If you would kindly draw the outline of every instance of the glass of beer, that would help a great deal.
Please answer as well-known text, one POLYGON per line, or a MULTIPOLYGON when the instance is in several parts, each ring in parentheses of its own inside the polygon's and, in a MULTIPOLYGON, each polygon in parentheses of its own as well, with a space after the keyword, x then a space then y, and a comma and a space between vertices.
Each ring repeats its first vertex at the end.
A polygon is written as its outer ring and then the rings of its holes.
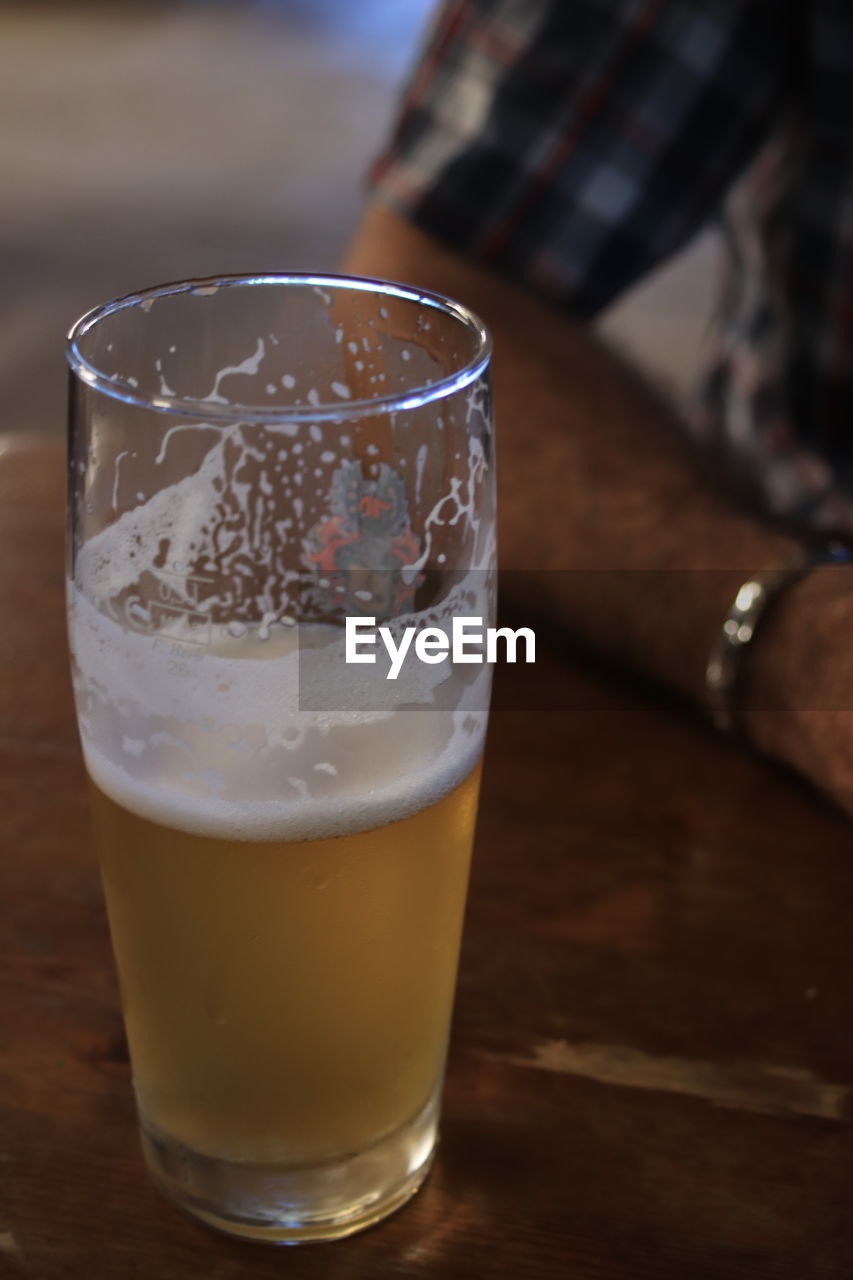
POLYGON ((494 471, 487 332, 476 316, 452 301, 397 284, 335 276, 274 275, 196 280, 155 288, 99 307, 75 324, 67 344, 71 372, 68 599, 72 670, 145 1157, 155 1181, 171 1199, 206 1222, 238 1236, 281 1243, 339 1237, 377 1222, 412 1196, 428 1172, 435 1145, 489 699, 489 667, 472 659, 408 658, 393 677, 386 646, 368 636, 450 627, 457 616, 493 622, 495 550, 494 471), (360 621, 360 660, 348 660, 351 619, 360 621))

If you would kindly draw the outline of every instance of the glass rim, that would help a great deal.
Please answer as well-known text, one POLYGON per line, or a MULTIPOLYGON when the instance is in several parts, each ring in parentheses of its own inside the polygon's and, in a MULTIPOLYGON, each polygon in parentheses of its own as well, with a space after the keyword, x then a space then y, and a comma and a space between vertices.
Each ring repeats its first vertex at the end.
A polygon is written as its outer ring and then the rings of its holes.
POLYGON ((339 421, 418 408, 448 396, 470 385, 484 372, 492 353, 492 340, 486 325, 471 309, 441 294, 386 279, 341 274, 287 272, 239 274, 192 278, 135 291, 89 310, 74 323, 66 336, 65 355, 71 372, 87 385, 113 399, 159 413, 192 418, 273 423, 297 423, 335 420, 339 421), (373 398, 281 407, 200 400, 178 396, 142 395, 128 382, 105 373, 84 357, 79 341, 96 325, 119 311, 151 303, 160 298, 183 293, 202 295, 228 286, 263 285, 297 285, 322 288, 342 288, 397 298, 427 306, 457 319, 475 339, 474 353, 459 371, 424 385, 412 387, 403 392, 373 398))

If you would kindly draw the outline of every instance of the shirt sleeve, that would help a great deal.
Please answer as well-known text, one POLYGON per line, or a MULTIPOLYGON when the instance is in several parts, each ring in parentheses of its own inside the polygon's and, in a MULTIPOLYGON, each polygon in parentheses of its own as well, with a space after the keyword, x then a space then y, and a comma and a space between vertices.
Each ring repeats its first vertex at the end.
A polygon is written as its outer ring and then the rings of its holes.
POLYGON ((580 318, 592 317, 715 216, 726 190, 745 168, 787 107, 796 55, 796 0, 469 0, 451 0, 440 8, 407 88, 391 141, 371 171, 374 195, 442 241, 534 288, 580 318))

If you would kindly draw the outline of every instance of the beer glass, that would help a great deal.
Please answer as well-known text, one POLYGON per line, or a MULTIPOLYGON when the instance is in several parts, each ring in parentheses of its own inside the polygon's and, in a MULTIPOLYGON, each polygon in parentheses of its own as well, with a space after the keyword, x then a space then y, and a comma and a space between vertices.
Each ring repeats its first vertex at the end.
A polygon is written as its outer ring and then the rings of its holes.
POLYGON ((472 660, 409 659, 393 680, 381 645, 354 663, 347 660, 347 619, 375 625, 393 636, 471 616, 492 621, 495 530, 488 335, 474 314, 447 299, 388 282, 329 276, 274 275, 196 280, 159 287, 104 305, 77 322, 67 342, 71 370, 68 597, 73 679, 146 1162, 163 1192, 198 1218, 238 1236, 281 1242, 340 1237, 381 1219, 417 1191, 433 1158, 488 708, 489 668, 472 660))

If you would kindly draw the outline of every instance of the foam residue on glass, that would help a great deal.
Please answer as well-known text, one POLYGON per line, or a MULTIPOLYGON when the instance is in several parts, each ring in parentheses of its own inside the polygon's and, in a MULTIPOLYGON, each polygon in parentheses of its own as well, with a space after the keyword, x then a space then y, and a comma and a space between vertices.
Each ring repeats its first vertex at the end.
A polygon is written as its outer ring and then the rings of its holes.
MULTIPOLYGON (((196 833, 248 840, 313 839, 378 826, 407 816, 447 794, 469 774, 483 749, 489 674, 484 667, 468 678, 460 698, 446 699, 449 667, 408 663, 398 682, 385 682, 383 665, 355 672, 343 662, 341 629, 312 623, 295 626, 306 569, 309 530, 326 511, 336 472, 358 450, 365 478, 381 466, 357 424, 254 424, 217 422, 166 426, 151 455, 155 473, 188 431, 211 443, 195 471, 147 496, 120 496, 128 459, 122 451, 114 460, 113 505, 121 514, 78 548, 70 590, 70 634, 82 739, 89 772, 105 793, 141 815, 196 833), (322 683, 329 711, 301 710, 300 680, 322 683)), ((469 445, 468 456, 452 463, 442 453, 428 487, 432 446, 427 438, 413 451, 408 484, 418 551, 404 571, 411 579, 445 560, 439 541, 452 537, 464 551, 452 559, 467 571, 437 604, 393 619, 393 629, 447 622, 454 612, 485 613, 484 575, 495 564, 492 526, 479 521, 488 464, 483 394, 474 387, 458 403, 469 445), (440 494, 428 507, 420 505, 427 492, 440 494)), ((264 378, 260 346, 251 357, 221 371, 213 391, 234 371, 264 378)))

